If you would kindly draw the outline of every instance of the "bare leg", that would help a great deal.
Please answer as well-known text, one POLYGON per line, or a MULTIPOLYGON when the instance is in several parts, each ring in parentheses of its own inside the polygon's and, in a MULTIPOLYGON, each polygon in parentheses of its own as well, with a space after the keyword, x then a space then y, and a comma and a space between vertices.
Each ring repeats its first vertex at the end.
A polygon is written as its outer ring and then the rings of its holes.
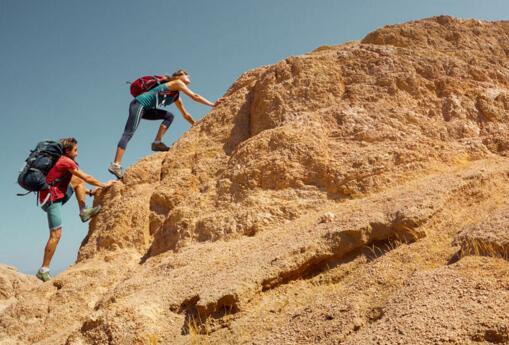
POLYGON ((154 140, 156 142, 158 142, 162 140, 162 138, 168 129, 168 127, 161 125, 159 128, 159 129, 154 140))
POLYGON ((125 149, 121 148, 122 147, 117 147, 117 149, 114 161, 115 163, 120 164, 122 160, 123 154, 124 156, 125 149))
POLYGON ((62 228, 61 227, 53 231, 52 229, 50 232, 50 236, 47 243, 45 248, 43 262, 42 267, 49 267, 51 261, 59 241, 61 237, 61 232, 62 228))
POLYGON ((72 176, 71 183, 72 186, 75 192, 76 197, 80 211, 86 207, 86 190, 85 185, 83 180, 75 176, 72 176))

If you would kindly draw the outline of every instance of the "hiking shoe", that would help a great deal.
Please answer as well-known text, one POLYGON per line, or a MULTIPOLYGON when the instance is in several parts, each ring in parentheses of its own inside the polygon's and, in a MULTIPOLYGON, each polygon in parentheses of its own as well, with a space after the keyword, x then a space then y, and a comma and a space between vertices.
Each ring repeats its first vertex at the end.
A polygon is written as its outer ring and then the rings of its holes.
POLYGON ((96 206, 98 207, 86 208, 82 210, 81 210, 79 215, 81 219, 82 222, 86 222, 99 213, 101 209, 101 206, 96 206))
POLYGON ((50 274, 49 270, 45 272, 43 272, 40 270, 39 270, 36 275, 37 278, 44 282, 46 282, 53 278, 52 277, 50 274))
POLYGON ((113 162, 109 165, 108 170, 108 171, 114 175, 119 179, 122 179, 124 172, 120 164, 116 164, 113 162))
POLYGON ((153 142, 151 145, 152 152, 153 151, 169 151, 167 150, 171 149, 162 142, 153 142))

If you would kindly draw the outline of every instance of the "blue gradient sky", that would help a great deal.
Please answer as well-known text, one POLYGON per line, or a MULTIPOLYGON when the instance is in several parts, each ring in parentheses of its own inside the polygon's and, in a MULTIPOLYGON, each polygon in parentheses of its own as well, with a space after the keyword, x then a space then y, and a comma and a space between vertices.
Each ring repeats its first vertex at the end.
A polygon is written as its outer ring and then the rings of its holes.
MULTIPOLYGON (((508 0, 430 0, 426 1, 396 0, 363 0, 351 1, 329 0, 310 1, 298 0, 215 1, 133 0, 102 1, 54 0, 0 0, 0 100, 1 106, 0 145, 1 151, 0 188, 2 195, 0 202, 0 263, 11 265, 26 273, 33 273, 39 268, 48 234, 45 213, 36 207, 34 196, 17 197, 16 176, 29 150, 41 139, 74 136, 79 140, 79 162, 82 169, 103 181, 110 178, 106 170, 125 123, 130 96, 125 82, 141 75, 172 72, 179 68, 186 68, 192 76, 191 88, 214 102, 242 72, 262 65, 271 64, 288 56, 303 54, 319 46, 360 39, 377 27, 446 13, 457 17, 495 20, 509 18, 509 4, 508 0)), ((79 221, 75 199, 64 207, 64 224, 63 235, 52 264, 52 271, 59 272, 74 262, 81 240, 85 237, 88 227, 79 221)), ((126 166, 150 153, 149 147, 159 123, 143 121, 130 144, 124 160, 126 166)), ((176 120, 165 137, 168 144, 176 140, 190 125, 177 113, 176 120)), ((196 119, 202 118, 210 109, 183 97, 186 107, 196 119)))

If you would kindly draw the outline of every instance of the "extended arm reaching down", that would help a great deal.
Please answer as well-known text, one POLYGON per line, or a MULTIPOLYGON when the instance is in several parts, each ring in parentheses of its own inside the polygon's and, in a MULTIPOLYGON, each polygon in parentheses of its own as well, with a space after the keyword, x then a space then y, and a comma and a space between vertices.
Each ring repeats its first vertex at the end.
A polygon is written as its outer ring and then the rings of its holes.
MULTIPOLYGON (((180 80, 172 81, 166 84, 171 91, 181 91, 195 101, 202 104, 212 107, 219 105, 223 100, 223 98, 218 99, 214 104, 208 100, 200 95, 197 94, 190 90, 184 82, 180 80)), ((175 101, 177 107, 182 114, 185 119, 193 126, 197 124, 197 123, 185 108, 183 103, 180 98, 175 101)))
POLYGON ((182 115, 190 124, 194 126, 197 123, 187 111, 184 106, 183 102, 179 99, 178 98, 175 102, 176 107, 178 108, 182 115))

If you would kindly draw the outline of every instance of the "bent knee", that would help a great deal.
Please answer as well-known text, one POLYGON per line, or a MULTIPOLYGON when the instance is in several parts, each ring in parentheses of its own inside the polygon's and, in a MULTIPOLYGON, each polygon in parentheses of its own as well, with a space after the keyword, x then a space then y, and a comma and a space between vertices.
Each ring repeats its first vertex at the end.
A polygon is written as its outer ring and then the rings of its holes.
POLYGON ((167 112, 164 118, 164 121, 162 122, 162 126, 169 128, 169 127, 172 123, 174 119, 174 115, 170 112, 167 112))
POLYGON ((55 228, 54 228, 50 230, 50 238, 55 240, 59 240, 61 237, 62 231, 62 227, 60 226, 55 228))

